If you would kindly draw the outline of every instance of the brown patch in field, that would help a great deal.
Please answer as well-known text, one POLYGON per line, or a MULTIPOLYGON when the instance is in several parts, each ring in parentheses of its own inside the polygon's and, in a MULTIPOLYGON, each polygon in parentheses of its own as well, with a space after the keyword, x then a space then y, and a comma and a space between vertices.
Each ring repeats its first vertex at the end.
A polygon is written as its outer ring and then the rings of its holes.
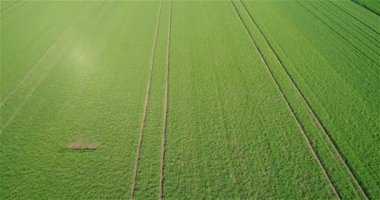
POLYGON ((99 148, 100 144, 96 143, 70 143, 72 144, 68 144, 66 148, 69 150, 97 150, 95 149, 99 148))

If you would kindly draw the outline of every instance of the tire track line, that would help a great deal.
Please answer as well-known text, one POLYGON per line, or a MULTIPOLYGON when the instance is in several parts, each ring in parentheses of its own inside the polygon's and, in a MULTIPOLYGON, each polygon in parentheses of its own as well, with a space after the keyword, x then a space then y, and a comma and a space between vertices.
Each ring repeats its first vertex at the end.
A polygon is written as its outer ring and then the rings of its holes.
POLYGON ((356 0, 351 0, 352 2, 366 10, 373 13, 374 14, 378 16, 380 16, 380 13, 379 13, 373 9, 371 7, 367 6, 366 5, 361 3, 356 0))
POLYGON ((322 11, 321 10, 321 9, 317 7, 319 6, 313 5, 313 2, 309 2, 308 5, 309 5, 316 11, 326 18, 326 19, 331 21, 336 25, 346 32, 347 32, 348 35, 350 35, 365 46, 366 47, 372 51, 378 56, 380 56, 379 51, 375 49, 374 49, 361 39, 361 38, 354 35, 353 32, 348 30, 333 18, 332 18, 322 11))
POLYGON ((367 28, 380 35, 380 32, 379 32, 372 27, 367 24, 361 20, 350 13, 339 6, 337 4, 333 3, 333 1, 328 0, 326 1, 330 3, 345 13, 350 16, 354 19, 362 24, 367 27, 367 28))
POLYGON ((1 15, 2 15, 7 12, 10 8, 17 6, 17 4, 21 3, 21 1, 19 0, 15 0, 17 1, 12 1, 12 3, 5 7, 1 5, 3 4, 1 3, 0 2, 0 7, 2 7, 0 14, 1 15))
POLYGON ((138 143, 136 151, 135 163, 132 177, 131 190, 131 199, 134 199, 136 189, 136 185, 138 173, 139 161, 141 157, 141 148, 143 141, 144 130, 146 119, 148 107, 148 102, 151 91, 151 86, 154 68, 155 55, 156 53, 158 37, 158 33, 160 24, 161 13, 163 1, 161 1, 159 9, 158 14, 156 25, 156 30, 154 36, 154 42, 152 51, 150 68, 149 79, 147 84, 145 96, 144 101, 144 108, 140 126, 139 137, 138 143))
MULTIPOLYGON (((0 130, 0 135, 2 134, 3 130, 8 127, 15 118, 22 107, 26 104, 29 99, 33 94, 36 89, 38 88, 41 83, 47 76, 51 70, 53 68, 56 61, 56 59, 52 64, 48 65, 45 69, 47 70, 42 76, 41 78, 31 90, 31 92, 27 95, 22 103, 17 108, 10 118, 4 125, 0 130)), ((72 26, 73 23, 77 21, 84 12, 83 10, 75 19, 74 19, 72 23, 70 23, 69 27, 66 28, 65 33, 68 29, 68 28, 72 26)), ((65 46, 63 51, 64 53, 64 50, 69 46, 65 46)), ((84 10, 87 10, 88 6, 86 6, 84 10)), ((4 105, 3 103, 2 105, 4 105)))
POLYGON ((323 24, 328 27, 328 28, 334 32, 341 38, 349 44, 363 56, 366 58, 378 67, 380 65, 377 62, 363 52, 357 47, 347 39, 338 32, 332 27, 324 21, 322 20, 309 9, 302 4, 298 1, 296 1, 297 3, 312 15, 323 24))
POLYGON ((334 194, 338 199, 342 199, 341 198, 332 182, 332 181, 324 166, 313 147, 310 139, 307 135, 303 126, 300 122, 289 102, 288 98, 285 95, 278 82, 275 78, 272 71, 265 60, 261 51, 257 46, 257 45, 252 36, 246 24, 243 20, 238 10, 233 2, 233 0, 231 0, 231 2, 239 18, 243 24, 249 36, 252 43, 256 50, 259 54, 260 59, 271 78, 276 87, 276 88, 285 102, 290 113, 302 135, 311 153, 313 158, 317 163, 321 170, 330 188, 334 194))
POLYGON ((57 57, 49 66, 47 70, 43 75, 39 81, 37 83, 31 90, 28 94, 24 99, 24 100, 17 108, 13 113, 11 116, 1 129, 0 132, 0 136, 6 128, 10 125, 17 116, 20 111, 25 104, 27 103, 31 96, 33 96, 34 92, 38 89, 41 84, 46 78, 49 73, 54 67, 55 65, 64 53, 68 46, 66 46, 63 51, 62 55, 58 56, 57 57))
POLYGON ((0 19, 2 19, 9 16, 16 11, 20 9, 30 3, 30 1, 20 1, 20 3, 15 6, 12 7, 16 7, 12 9, 14 10, 9 10, 7 7, 6 11, 8 12, 4 12, 0 14, 0 19))
MULTIPOLYGON (((4 98, 0 104, 0 110, 7 102, 17 91, 31 75, 37 67, 37 66, 41 64, 41 63, 51 52, 57 45, 59 41, 63 38, 72 25, 73 24, 78 20, 81 15, 81 13, 85 13, 84 12, 83 10, 82 12, 78 14, 76 18, 74 18, 72 22, 68 24, 64 30, 58 37, 50 46, 41 57, 38 58, 37 62, 35 62, 31 68, 17 84, 15 88, 4 98)), ((86 6, 85 10, 87 8, 86 6)))
POLYGON ((170 1, 169 20, 168 34, 167 55, 167 63, 166 74, 165 87, 164 104, 163 123, 162 136, 161 147, 162 151, 160 165, 160 188, 159 199, 163 199, 164 197, 164 172, 165 168, 164 161, 165 163, 166 143, 166 135, 168 122, 169 100, 169 89, 170 67, 170 62, 171 50, 170 52, 171 46, 171 38, 172 16, 172 0, 170 1))
POLYGON ((295 90, 301 98, 312 117, 318 128, 321 130, 329 145, 334 151, 337 157, 338 155, 339 160, 344 167, 347 171, 354 184, 365 199, 368 199, 368 197, 362 186, 353 172, 354 171, 350 165, 344 160, 346 160, 341 151, 336 143, 332 138, 331 135, 323 124, 313 108, 312 108, 310 103, 306 100, 305 96, 301 91, 295 81, 286 67, 284 63, 267 38, 264 33, 247 8, 243 1, 241 1, 246 11, 257 28, 263 37, 270 48, 273 54, 275 55, 276 59, 281 66, 285 73, 288 79, 295 90))
POLYGON ((332 7, 334 7, 334 6, 330 6, 324 3, 325 1, 320 1, 321 8, 322 7, 324 8, 320 9, 326 11, 324 12, 333 13, 331 14, 335 16, 332 18, 330 16, 330 19, 337 18, 338 19, 347 27, 350 27, 350 29, 355 30, 359 35, 364 34, 369 42, 375 42, 379 43, 380 42, 379 38, 377 38, 372 35, 368 32, 362 29, 362 27, 355 23, 350 23, 346 21, 346 17, 345 19, 341 12, 336 12, 332 10, 332 7), (370 37, 371 39, 371 40, 369 39, 370 37))

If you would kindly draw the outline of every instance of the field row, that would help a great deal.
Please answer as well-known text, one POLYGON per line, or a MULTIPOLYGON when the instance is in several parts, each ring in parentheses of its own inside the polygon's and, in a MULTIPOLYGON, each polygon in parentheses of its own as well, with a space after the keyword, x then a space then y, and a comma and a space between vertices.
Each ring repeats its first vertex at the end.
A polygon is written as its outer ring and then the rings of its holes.
POLYGON ((73 198, 88 199, 100 198, 115 199, 125 198, 148 199, 164 197, 170 199, 242 198, 291 199, 373 199, 380 197, 379 151, 380 113, 379 91, 380 79, 380 20, 377 15, 350 1, 235 1, 230 1, 76 2, 23 2, 1 1, 0 166, 0 197, 7 199, 73 198), (73 146, 97 147, 97 150, 69 150, 73 146))

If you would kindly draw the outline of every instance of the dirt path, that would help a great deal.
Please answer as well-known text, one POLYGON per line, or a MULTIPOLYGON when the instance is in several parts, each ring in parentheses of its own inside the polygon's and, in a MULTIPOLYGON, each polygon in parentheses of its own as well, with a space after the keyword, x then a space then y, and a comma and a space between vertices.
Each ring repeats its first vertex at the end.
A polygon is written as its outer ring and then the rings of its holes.
POLYGON ((160 190, 159 199, 163 199, 164 197, 164 169, 165 165, 164 164, 165 160, 166 146, 166 137, 168 113, 169 105, 168 106, 169 98, 169 88, 170 58, 171 37, 172 16, 172 1, 170 1, 170 8, 168 34, 167 55, 167 61, 166 76, 165 85, 164 106, 163 123, 162 138, 162 142, 161 147, 162 151, 160 165, 160 190))
POLYGON ((244 3, 242 2, 243 5, 246 11, 249 15, 252 21, 258 29, 273 53, 275 55, 276 59, 281 66, 283 70, 284 70, 289 81, 295 90, 301 98, 312 117, 314 121, 317 126, 321 131, 322 132, 324 137, 328 143, 330 147, 331 147, 341 163, 347 171, 355 186, 362 196, 363 198, 368 199, 368 197, 362 186, 357 179, 357 178, 354 174, 352 168, 347 164, 345 160, 346 160, 340 151, 339 147, 336 145, 335 141, 331 138, 331 134, 328 131, 324 126, 314 110, 312 108, 310 104, 306 99, 304 95, 299 88, 292 77, 282 61, 273 47, 251 14, 248 10, 244 3))
POLYGON ((148 102, 151 91, 151 84, 153 75, 154 67, 155 56, 156 52, 158 37, 158 33, 160 24, 161 12, 163 1, 161 1, 157 19, 156 26, 156 30, 154 36, 154 42, 152 51, 151 60, 149 79, 147 85, 144 101, 144 109, 142 118, 140 126, 139 136, 138 143, 136 151, 135 165, 134 168, 131 187, 131 199, 134 199, 134 195, 135 195, 138 172, 139 161, 141 157, 141 148, 143 140, 144 130, 146 119, 148 107, 148 102))
POLYGON ((296 124, 302 135, 309 149, 312 154, 313 159, 315 160, 322 171, 323 175, 324 175, 327 182, 332 191, 339 199, 341 198, 332 182, 330 177, 318 156, 313 147, 309 138, 305 132, 305 130, 303 126, 298 118, 295 114, 295 112, 291 106, 288 99, 285 95, 278 82, 275 78, 272 71, 265 60, 261 51, 257 46, 257 45, 252 36, 246 24, 243 20, 240 14, 233 1, 231 1, 236 12, 239 18, 243 24, 253 44, 253 45, 258 52, 260 57, 261 62, 262 62, 276 87, 276 88, 285 102, 287 106, 287 108, 290 112, 292 117, 296 123, 296 124))

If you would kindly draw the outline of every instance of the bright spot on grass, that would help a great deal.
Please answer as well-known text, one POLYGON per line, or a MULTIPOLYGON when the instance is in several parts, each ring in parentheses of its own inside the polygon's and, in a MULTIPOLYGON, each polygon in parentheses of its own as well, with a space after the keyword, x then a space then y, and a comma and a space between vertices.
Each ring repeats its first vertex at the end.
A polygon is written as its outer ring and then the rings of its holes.
POLYGON ((93 66, 91 60, 91 52, 86 49, 85 47, 81 47, 80 45, 73 47, 70 54, 71 54, 70 58, 71 56, 72 63, 75 67, 75 68, 79 70, 79 72, 86 71, 87 71, 89 67, 93 66))

